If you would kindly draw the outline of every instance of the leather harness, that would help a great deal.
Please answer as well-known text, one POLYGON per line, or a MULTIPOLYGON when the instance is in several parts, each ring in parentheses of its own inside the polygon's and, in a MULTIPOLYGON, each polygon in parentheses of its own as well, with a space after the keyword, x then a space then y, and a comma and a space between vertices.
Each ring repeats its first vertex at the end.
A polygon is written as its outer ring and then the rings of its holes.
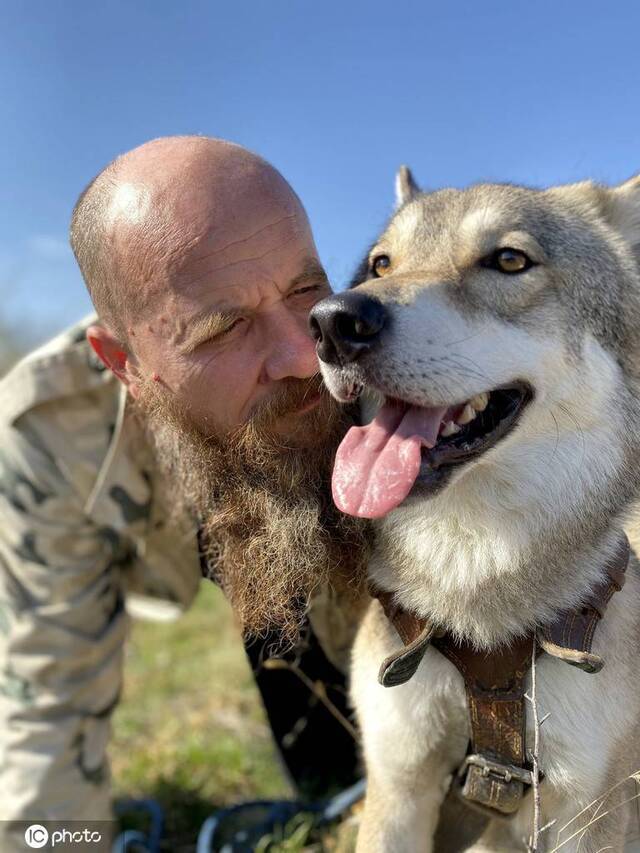
POLYGON ((614 554, 604 566, 602 580, 593 588, 583 607, 560 612, 555 621, 490 652, 479 651, 466 641, 458 642, 447 631, 438 631, 433 623, 406 610, 397 604, 393 593, 370 587, 371 594, 380 601, 385 613, 404 643, 403 649, 387 657, 381 665, 378 678, 383 686, 390 687, 405 683, 416 671, 429 645, 433 645, 454 664, 464 679, 469 710, 471 734, 469 751, 454 780, 460 795, 466 803, 495 817, 512 815, 519 807, 526 788, 533 781, 525 750, 525 680, 531 666, 535 633, 536 655, 545 652, 589 673, 597 673, 604 664, 603 659, 591 651, 594 632, 613 594, 623 586, 630 553, 629 541, 624 536, 614 554))

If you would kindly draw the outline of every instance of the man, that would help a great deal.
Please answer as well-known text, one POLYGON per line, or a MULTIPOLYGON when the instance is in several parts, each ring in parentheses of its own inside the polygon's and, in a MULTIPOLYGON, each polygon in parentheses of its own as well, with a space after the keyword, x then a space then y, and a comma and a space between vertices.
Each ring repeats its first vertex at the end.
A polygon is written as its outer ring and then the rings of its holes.
MULTIPOLYGON (((329 579, 346 588, 357 574, 365 542, 362 527, 335 511, 327 491, 332 454, 348 422, 320 384, 314 346, 307 328, 307 313, 329 290, 302 204, 281 175, 256 155, 228 142, 200 137, 176 137, 152 141, 115 160, 83 191, 72 216, 71 243, 100 321, 81 325, 27 357, 0 384, 1 419, 0 458, 0 813, 0 820, 103 820, 111 816, 106 755, 110 714, 118 701, 127 617, 124 602, 137 591, 187 607, 197 592, 201 563, 223 588, 247 633, 263 636, 275 626, 291 644, 312 593, 311 621, 335 664, 348 648, 350 620, 327 594, 329 579)), ((257 677, 276 733, 281 738, 302 714, 296 679, 276 671, 270 681, 260 669, 257 677), (285 690, 289 707, 276 707, 285 690)), ((307 752, 284 754, 294 775, 322 778, 321 753, 312 731, 307 752)), ((320 674, 339 677, 311 635, 303 653, 320 674)), ((256 668, 263 655, 263 645, 248 649, 256 668)))

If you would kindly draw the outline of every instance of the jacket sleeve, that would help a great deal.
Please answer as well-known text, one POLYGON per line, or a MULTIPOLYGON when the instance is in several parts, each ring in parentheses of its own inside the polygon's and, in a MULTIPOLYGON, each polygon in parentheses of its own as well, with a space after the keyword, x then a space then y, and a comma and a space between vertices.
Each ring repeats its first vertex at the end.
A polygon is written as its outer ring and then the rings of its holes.
MULTIPOLYGON (((14 424, 0 427, 0 820, 101 820, 110 819, 109 774, 105 751, 110 731, 110 714, 117 701, 121 687, 123 644, 127 627, 121 584, 121 569, 129 560, 128 547, 112 530, 100 528, 85 515, 82 503, 37 434, 29 429, 29 415, 14 424)), ((0 823, 0 850, 13 849, 2 837, 4 823, 0 823)))

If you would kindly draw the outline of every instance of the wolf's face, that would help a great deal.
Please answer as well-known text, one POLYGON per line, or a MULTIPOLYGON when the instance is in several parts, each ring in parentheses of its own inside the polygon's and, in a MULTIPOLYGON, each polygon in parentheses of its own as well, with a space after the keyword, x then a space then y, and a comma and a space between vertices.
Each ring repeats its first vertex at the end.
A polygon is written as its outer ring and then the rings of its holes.
POLYGON ((539 191, 504 185, 478 185, 469 189, 419 193, 406 174, 400 176, 401 195, 396 213, 359 268, 352 290, 320 302, 311 315, 323 376, 333 395, 344 402, 362 394, 368 425, 351 430, 338 450, 334 475, 334 499, 343 512, 375 519, 427 497, 463 488, 500 486, 505 501, 528 505, 527 495, 544 493, 562 511, 576 503, 563 495, 577 488, 581 503, 598 498, 599 486, 621 476, 640 451, 640 431, 637 424, 640 365, 640 178, 613 189, 587 183, 539 191))

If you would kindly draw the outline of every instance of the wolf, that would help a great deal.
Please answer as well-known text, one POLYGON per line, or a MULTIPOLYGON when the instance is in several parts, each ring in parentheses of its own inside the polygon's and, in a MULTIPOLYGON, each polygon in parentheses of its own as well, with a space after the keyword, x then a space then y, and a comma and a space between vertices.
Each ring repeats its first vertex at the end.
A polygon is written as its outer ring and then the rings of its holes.
MULTIPOLYGON (((358 842, 359 853, 417 853, 431 850, 441 804, 452 785, 470 802, 468 772, 485 789, 476 806, 491 817, 474 850, 524 849, 536 830, 536 850, 622 850, 635 814, 633 774, 640 770, 640 567, 634 551, 625 552, 626 581, 607 585, 611 565, 620 569, 621 542, 638 540, 634 514, 640 487, 640 175, 612 188, 588 181, 542 189, 503 184, 479 184, 464 188, 422 192, 405 166, 396 176, 397 208, 358 269, 351 289, 320 301, 309 316, 325 383, 338 401, 362 403, 363 425, 351 428, 337 451, 333 475, 333 498, 342 512, 375 520, 375 548, 367 573, 374 594, 353 646, 351 690, 363 741, 368 786, 358 842), (472 694, 454 657, 463 646, 482 665, 522 645, 523 765, 519 768, 470 753, 472 694), (551 637, 553 624, 568 614, 570 627, 586 613, 594 616, 583 651, 551 637), (399 635, 402 618, 419 625, 406 649, 399 635), (437 637, 448 637, 449 656, 438 647, 437 637)), ((502 697, 494 692, 488 706, 494 711, 502 697)))

